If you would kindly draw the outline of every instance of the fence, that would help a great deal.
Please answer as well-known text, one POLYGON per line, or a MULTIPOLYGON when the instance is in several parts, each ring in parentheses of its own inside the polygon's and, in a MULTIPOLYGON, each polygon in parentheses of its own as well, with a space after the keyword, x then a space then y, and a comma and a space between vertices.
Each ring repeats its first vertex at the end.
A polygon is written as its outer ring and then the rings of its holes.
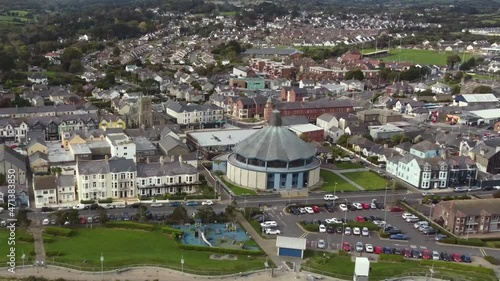
POLYGON ((243 272, 235 272, 213 271, 192 270, 192 269, 173 266, 162 264, 137 264, 133 265, 110 267, 104 266, 101 271, 101 267, 98 266, 94 267, 88 267, 80 266, 52 261, 46 261, 46 265, 49 266, 70 269, 78 271, 98 274, 121 273, 129 271, 134 269, 147 268, 158 268, 177 271, 182 272, 193 275, 204 276, 210 276, 227 277, 247 275, 263 272, 269 271, 269 269, 255 268, 257 269, 250 270, 243 272))

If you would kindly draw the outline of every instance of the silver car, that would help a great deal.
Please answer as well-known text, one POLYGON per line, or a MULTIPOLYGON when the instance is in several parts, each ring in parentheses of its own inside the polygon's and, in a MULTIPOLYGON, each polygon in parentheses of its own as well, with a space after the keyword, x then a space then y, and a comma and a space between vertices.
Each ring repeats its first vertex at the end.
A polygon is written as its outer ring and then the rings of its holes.
POLYGON ((364 250, 364 246, 362 242, 357 242, 356 247, 356 251, 359 252, 363 252, 364 250))
POLYGON ((326 244, 324 240, 322 239, 318 240, 317 248, 318 247, 320 249, 324 249, 326 246, 326 244))

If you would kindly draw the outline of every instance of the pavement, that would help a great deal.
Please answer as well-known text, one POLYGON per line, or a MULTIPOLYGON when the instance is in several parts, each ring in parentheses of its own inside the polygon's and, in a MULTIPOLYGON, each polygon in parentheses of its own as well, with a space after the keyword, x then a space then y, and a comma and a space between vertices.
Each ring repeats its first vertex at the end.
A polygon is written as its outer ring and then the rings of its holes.
POLYGON ((34 245, 36 256, 36 261, 45 261, 45 257, 46 257, 45 251, 42 234, 43 234, 43 229, 41 228, 30 228, 31 233, 32 232, 34 239, 34 245))

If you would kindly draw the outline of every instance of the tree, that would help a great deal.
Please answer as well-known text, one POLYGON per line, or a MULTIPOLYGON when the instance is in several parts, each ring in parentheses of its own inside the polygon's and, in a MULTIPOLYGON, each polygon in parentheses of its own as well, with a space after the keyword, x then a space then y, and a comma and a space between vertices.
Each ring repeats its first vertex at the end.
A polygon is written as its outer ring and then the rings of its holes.
POLYGON ((189 218, 186 210, 183 206, 179 206, 175 208, 171 216, 172 220, 177 223, 185 223, 189 221, 189 218))
POLYGON ((447 64, 452 70, 456 64, 460 62, 461 62, 461 57, 456 54, 452 54, 454 55, 449 55, 447 58, 447 64))
POLYGON ((0 71, 9 71, 16 67, 15 61, 12 57, 7 55, 3 53, 0 53, 0 71))
POLYGON ((452 95, 456 95, 460 94, 461 88, 459 85, 455 85, 453 86, 452 87, 452 95))
POLYGON ((59 210, 49 216, 51 216, 52 219, 54 219, 56 224, 59 225, 64 225, 64 224, 66 221, 67 215, 66 217, 66 212, 63 210, 59 210))
POLYGON ((225 214, 228 219, 232 221, 233 220, 236 218, 237 212, 237 203, 238 202, 234 201, 232 203, 226 206, 225 210, 225 214))
POLYGON ((216 215, 212 207, 210 206, 205 205, 198 209, 195 217, 202 220, 203 223, 212 223, 215 221, 216 217, 216 215))
POLYGON ((74 209, 70 209, 72 210, 68 210, 65 212, 66 220, 67 221, 71 224, 74 225, 79 224, 80 220, 79 214, 78 210, 74 209))
POLYGON ((497 191, 493 193, 493 198, 500 198, 500 191, 497 191))
POLYGON ((107 214, 107 210, 104 208, 99 208, 98 211, 98 217, 101 224, 103 224, 109 221, 109 218, 107 214))
POLYGON ((473 93, 492 93, 493 91, 491 87, 489 86, 488 86, 483 85, 479 86, 473 89, 473 93))
POLYGON ((117 46, 113 49, 113 56, 117 57, 120 56, 121 52, 120 48, 117 46))
POLYGON ((394 144, 399 144, 405 142, 410 141, 410 138, 409 138, 402 134, 397 134, 399 135, 395 135, 391 137, 391 142, 394 144))
POLYGON ((18 222, 20 226, 25 227, 29 227, 31 223, 31 221, 28 217, 28 211, 23 209, 22 209, 18 211, 16 216, 17 222, 18 222))
POLYGON ((143 222, 147 221, 147 217, 148 211, 147 213, 147 208, 146 206, 141 204, 138 209, 136 218, 139 222, 143 222))
POLYGON ((71 63, 68 70, 71 73, 78 73, 83 71, 83 67, 80 60, 76 59, 73 59, 71 62, 71 63))
POLYGON ((355 70, 351 70, 347 72, 344 78, 346 80, 350 80, 352 79, 361 81, 364 80, 364 76, 363 72, 359 69, 355 70))
POLYGON ((337 140, 337 144, 344 147, 347 147, 348 139, 349 141, 350 136, 346 135, 343 135, 337 140))

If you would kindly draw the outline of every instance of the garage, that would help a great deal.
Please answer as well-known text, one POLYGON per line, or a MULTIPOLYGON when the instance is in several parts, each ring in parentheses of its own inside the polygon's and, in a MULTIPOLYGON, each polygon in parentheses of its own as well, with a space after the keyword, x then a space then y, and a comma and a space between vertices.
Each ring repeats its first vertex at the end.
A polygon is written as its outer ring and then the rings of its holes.
POLYGON ((279 256, 285 256, 303 258, 303 255, 306 248, 306 239, 304 238, 299 238, 283 236, 278 236, 276 240, 277 254, 279 256))

